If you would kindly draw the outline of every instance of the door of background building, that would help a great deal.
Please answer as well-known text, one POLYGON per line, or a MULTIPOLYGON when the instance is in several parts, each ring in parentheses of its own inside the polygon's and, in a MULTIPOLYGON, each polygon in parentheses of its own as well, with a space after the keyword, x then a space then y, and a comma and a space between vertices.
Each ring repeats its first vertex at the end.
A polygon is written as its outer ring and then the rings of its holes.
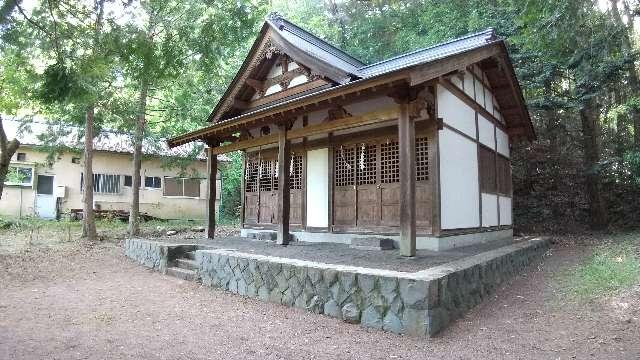
POLYGON ((56 199, 54 195, 54 177, 47 175, 37 175, 36 194, 36 213, 38 217, 48 219, 56 219, 56 199))

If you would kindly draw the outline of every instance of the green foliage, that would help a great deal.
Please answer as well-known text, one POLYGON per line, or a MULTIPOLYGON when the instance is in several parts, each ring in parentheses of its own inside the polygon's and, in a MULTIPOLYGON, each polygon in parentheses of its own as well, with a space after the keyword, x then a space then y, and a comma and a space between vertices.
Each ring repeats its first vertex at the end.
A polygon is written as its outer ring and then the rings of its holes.
POLYGON ((77 75, 68 67, 62 64, 57 63, 47 67, 42 75, 42 82, 37 93, 38 98, 45 104, 49 105, 59 102, 66 102, 74 91, 77 91, 78 83, 77 75))
POLYGON ((230 161, 223 163, 220 170, 222 179, 222 185, 220 209, 219 218, 225 222, 237 223, 240 218, 242 189, 241 188, 243 174, 242 161, 243 154, 240 151, 227 154, 230 160, 230 161))
POLYGON ((640 151, 636 150, 631 150, 626 152, 624 156, 624 162, 626 166, 630 173, 631 177, 636 184, 640 186, 640 151))
MULTIPOLYGON (((605 295, 609 295, 621 290, 640 283, 640 258, 638 255, 638 241, 633 239, 622 243, 609 244, 598 247, 590 257, 576 268, 570 276, 568 280, 571 292, 581 299, 592 299, 605 295)), ((632 234, 631 237, 635 238, 636 234, 632 234)))

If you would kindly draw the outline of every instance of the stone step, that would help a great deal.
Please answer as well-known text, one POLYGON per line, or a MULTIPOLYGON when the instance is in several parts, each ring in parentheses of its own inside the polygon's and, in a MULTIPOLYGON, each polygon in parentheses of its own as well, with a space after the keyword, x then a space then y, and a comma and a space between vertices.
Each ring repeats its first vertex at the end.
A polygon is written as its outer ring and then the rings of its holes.
POLYGON ((198 267, 197 263, 193 260, 185 258, 180 258, 175 260, 175 265, 176 267, 188 270, 194 270, 198 269, 198 267))
POLYGON ((184 254, 184 258, 192 260, 195 260, 195 251, 189 251, 185 253, 184 254))
POLYGON ((375 237, 355 237, 351 239, 350 247, 354 249, 365 250, 391 250, 394 248, 394 244, 393 240, 389 238, 375 237))
POLYGON ((191 281, 195 281, 196 279, 196 272, 192 270, 184 269, 176 267, 169 267, 167 270, 167 275, 168 275, 185 280, 191 281))

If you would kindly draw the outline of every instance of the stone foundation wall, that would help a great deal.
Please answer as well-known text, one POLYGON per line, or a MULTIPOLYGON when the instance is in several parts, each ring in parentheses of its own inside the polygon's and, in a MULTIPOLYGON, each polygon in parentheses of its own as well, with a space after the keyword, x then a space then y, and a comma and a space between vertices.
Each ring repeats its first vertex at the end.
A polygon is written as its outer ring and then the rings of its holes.
MULTIPOLYGON (((432 336, 469 310, 481 302, 503 282, 520 272, 528 265, 540 260, 548 247, 548 241, 541 239, 534 239, 483 253, 422 271, 413 273, 327 264, 307 261, 250 254, 227 250, 197 250, 195 254, 198 267, 198 274, 204 284, 237 294, 323 314, 368 327, 404 334, 419 336, 432 336)), ((161 269, 167 258, 167 246, 143 240, 127 240, 124 253, 146 266, 161 269)))

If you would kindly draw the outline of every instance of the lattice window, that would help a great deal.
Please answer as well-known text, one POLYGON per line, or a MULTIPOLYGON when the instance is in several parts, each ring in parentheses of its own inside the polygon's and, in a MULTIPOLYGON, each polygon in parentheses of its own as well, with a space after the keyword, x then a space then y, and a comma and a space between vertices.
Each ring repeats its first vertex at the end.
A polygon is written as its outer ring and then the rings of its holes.
POLYGON ((363 143, 357 147, 358 154, 357 163, 357 185, 376 184, 377 178, 377 144, 365 144, 363 143))
POLYGON ((427 137, 419 137, 415 139, 416 154, 415 152, 416 170, 416 181, 428 181, 429 179, 428 149, 428 141, 427 137))
POLYGON ((262 160, 260 164, 259 173, 259 181, 260 191, 272 191, 272 182, 274 165, 274 161, 270 160, 262 160))
POLYGON ((277 191, 279 186, 278 173, 278 161, 274 159, 273 163, 271 175, 272 179, 272 183, 273 191, 277 191))
POLYGON ((335 182, 335 186, 350 186, 354 185, 355 165, 355 148, 351 147, 342 147, 335 149, 334 172, 335 182))
POLYGON ((260 163, 258 160, 247 160, 246 164, 245 175, 245 192, 257 192, 258 190, 259 169, 260 163))
POLYGON ((397 141, 388 140, 380 145, 380 179, 382 183, 396 183, 400 181, 399 160, 399 145, 397 141))
POLYGON ((295 190, 302 189, 303 169, 303 159, 302 155, 293 154, 291 159, 290 168, 290 189, 295 190))

